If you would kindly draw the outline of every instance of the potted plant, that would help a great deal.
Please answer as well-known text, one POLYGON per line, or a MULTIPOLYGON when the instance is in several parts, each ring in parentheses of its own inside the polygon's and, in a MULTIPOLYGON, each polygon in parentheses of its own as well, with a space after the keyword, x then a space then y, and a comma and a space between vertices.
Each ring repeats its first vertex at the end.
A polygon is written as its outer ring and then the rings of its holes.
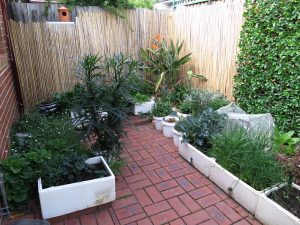
POLYGON ((179 121, 177 121, 173 129, 173 142, 175 146, 178 146, 179 144, 179 139, 183 137, 183 133, 182 133, 184 130, 185 119, 183 118, 179 118, 179 121))
POLYGON ((162 125, 163 118, 171 114, 172 112, 172 107, 170 103, 166 101, 158 100, 155 104, 153 108, 152 109, 152 113, 154 121, 156 131, 157 130, 162 130, 163 128, 163 123, 162 125))
POLYGON ((148 113, 152 110, 152 106, 153 108, 155 102, 154 102, 153 98, 151 99, 150 100, 149 96, 139 93, 136 93, 134 97, 135 104, 134 105, 133 110, 133 114, 135 115, 139 115, 141 113, 148 113))
POLYGON ((102 156, 90 158, 85 161, 74 158, 70 161, 64 161, 61 165, 57 165, 57 172, 50 169, 48 176, 43 177, 38 179, 38 190, 42 214, 43 218, 46 219, 63 215, 113 201, 116 199, 115 188, 115 177, 102 156), (52 173, 63 173, 66 169, 68 170, 66 176, 58 176, 61 178, 55 181, 52 173), (72 165, 75 169, 66 168, 67 165, 72 165), (78 196, 81 196, 80 201, 78 201, 78 196), (70 180, 76 182, 69 182, 70 180))
POLYGON ((162 122, 163 126, 163 135, 166 137, 173 137, 173 130, 176 123, 177 120, 178 122, 178 118, 176 117, 170 116, 168 116, 164 118, 162 122))
POLYGON ((189 116, 192 112, 192 102, 189 100, 187 99, 183 101, 179 106, 179 111, 177 113, 178 116, 181 117, 185 117, 189 116))

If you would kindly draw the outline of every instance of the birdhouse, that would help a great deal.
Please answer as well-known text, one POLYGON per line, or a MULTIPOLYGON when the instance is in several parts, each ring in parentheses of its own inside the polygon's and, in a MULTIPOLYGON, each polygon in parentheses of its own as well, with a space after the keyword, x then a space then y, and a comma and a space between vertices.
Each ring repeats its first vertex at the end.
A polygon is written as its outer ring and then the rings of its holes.
POLYGON ((62 6, 58 8, 58 16, 59 22, 70 22, 70 12, 67 7, 63 6, 62 6))

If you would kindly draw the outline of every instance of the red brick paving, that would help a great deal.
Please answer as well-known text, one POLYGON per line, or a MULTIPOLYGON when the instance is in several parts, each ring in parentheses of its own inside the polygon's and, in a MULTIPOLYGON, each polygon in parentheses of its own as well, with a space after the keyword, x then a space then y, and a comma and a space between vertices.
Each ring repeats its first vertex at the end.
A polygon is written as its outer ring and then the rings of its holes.
POLYGON ((163 137, 162 132, 155 130, 151 124, 144 124, 140 123, 138 117, 133 117, 134 124, 127 127, 128 136, 126 139, 126 144, 122 156, 128 163, 122 170, 121 174, 116 176, 117 200, 112 203, 101 206, 88 209, 65 216, 48 220, 53 225, 163 225, 214 225, 245 224, 256 225, 260 224, 254 217, 198 171, 192 167, 184 160, 179 156, 177 148, 173 144, 172 138, 163 137))

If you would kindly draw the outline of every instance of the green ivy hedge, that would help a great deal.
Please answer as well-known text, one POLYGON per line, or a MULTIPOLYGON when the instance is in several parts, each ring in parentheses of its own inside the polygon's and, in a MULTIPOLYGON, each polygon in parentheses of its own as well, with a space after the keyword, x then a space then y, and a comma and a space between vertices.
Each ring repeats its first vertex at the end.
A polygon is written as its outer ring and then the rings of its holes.
POLYGON ((283 130, 294 130, 300 134, 300 0, 259 0, 252 3, 246 4, 246 9, 244 13, 245 22, 242 29, 239 47, 240 47, 240 52, 238 56, 238 74, 235 78, 235 85, 234 94, 237 101, 241 107, 250 113, 256 113, 271 112, 278 127, 283 130))

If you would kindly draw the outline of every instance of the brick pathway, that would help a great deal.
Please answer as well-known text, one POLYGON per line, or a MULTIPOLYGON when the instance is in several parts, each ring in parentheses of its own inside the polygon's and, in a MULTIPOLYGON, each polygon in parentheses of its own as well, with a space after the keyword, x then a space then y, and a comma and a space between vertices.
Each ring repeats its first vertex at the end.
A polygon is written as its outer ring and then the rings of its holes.
POLYGON ((156 225, 194 225, 201 224, 205 225, 222 224, 222 225, 233 224, 239 225, 246 224, 260 224, 243 208, 209 180, 191 166, 179 156, 177 149, 173 144, 172 138, 163 137, 162 132, 156 131, 151 124, 138 124, 138 119, 134 117, 135 125, 127 128, 128 134, 124 151, 123 156, 127 160, 128 164, 123 169, 121 175, 117 175, 116 185, 117 191, 117 200, 110 204, 103 206, 92 208, 65 216, 56 218, 50 220, 51 224, 56 225, 156 225))

